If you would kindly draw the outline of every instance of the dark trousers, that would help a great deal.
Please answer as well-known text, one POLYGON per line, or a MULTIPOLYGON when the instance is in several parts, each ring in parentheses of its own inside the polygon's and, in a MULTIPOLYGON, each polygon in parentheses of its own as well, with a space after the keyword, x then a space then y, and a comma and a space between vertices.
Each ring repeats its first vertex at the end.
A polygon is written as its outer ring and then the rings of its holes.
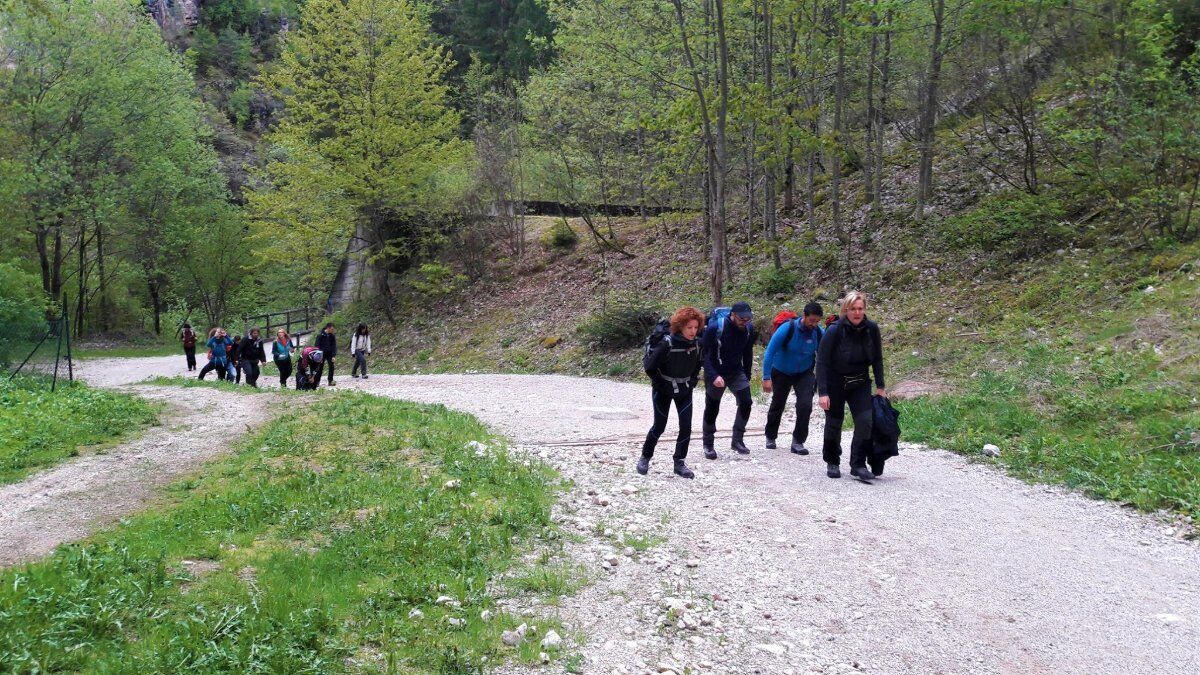
MULTIPOLYGON (((729 387, 715 387, 710 385, 706 387, 705 398, 705 407, 703 415, 703 444, 705 448, 713 447, 716 429, 716 420, 718 416, 723 395, 729 387)), ((737 406, 731 442, 741 441, 744 436, 752 405, 751 389, 747 383, 745 387, 733 393, 737 406)))
POLYGON ((642 450, 642 455, 648 458, 652 457, 657 443, 661 435, 665 430, 671 405, 674 401, 679 423, 679 431, 676 441, 673 459, 682 461, 687 455, 691 436, 693 391, 691 387, 680 385, 678 393, 669 388, 652 387, 653 424, 646 437, 642 450))
POLYGON ((218 364, 216 361, 209 361, 199 372, 198 379, 203 380, 206 374, 212 371, 216 371, 219 380, 223 380, 227 379, 227 364, 223 363, 218 364))
POLYGON ((319 381, 327 365, 328 367, 328 383, 332 384, 334 380, 334 372, 335 364, 333 358, 326 358, 316 369, 316 379, 319 381))
POLYGON ((235 380, 235 383, 240 384, 242 380, 242 376, 243 372, 242 367, 242 361, 232 362, 232 368, 233 372, 232 376, 235 380))
POLYGON ((189 372, 196 369, 195 345, 191 346, 184 346, 185 356, 186 356, 187 368, 189 372))
POLYGON ((257 382, 260 375, 260 365, 258 361, 245 358, 242 362, 242 369, 245 375, 245 379, 247 384, 253 387, 257 387, 257 382))
POLYGON ((279 360, 281 359, 275 359, 275 363, 279 372, 280 388, 287 388, 287 380, 291 373, 293 368, 291 359, 279 360))
POLYGON ((828 391, 830 402, 829 410, 825 412, 826 420, 824 434, 823 459, 827 464, 840 464, 841 451, 841 434, 846 406, 848 405, 853 419, 854 428, 850 450, 850 468, 865 468, 871 445, 873 422, 872 392, 870 380, 865 378, 863 382, 849 390, 845 390, 841 376, 831 373, 828 391))
POLYGON ((354 351, 354 364, 352 368, 352 376, 356 374, 361 367, 361 374, 366 377, 367 373, 367 369, 366 352, 363 350, 354 351))
POLYGON ((792 434, 792 442, 802 444, 807 440, 815 387, 815 372, 811 367, 808 371, 795 375, 787 374, 772 368, 772 397, 767 416, 765 435, 767 439, 776 439, 783 414, 792 391, 796 396, 796 419, 792 434))

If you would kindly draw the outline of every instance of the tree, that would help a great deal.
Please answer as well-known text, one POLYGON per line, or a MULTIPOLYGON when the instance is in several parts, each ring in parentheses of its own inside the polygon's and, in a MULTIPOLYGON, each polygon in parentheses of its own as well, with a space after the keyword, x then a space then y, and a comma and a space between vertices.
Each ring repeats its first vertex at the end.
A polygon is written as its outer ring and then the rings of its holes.
MULTIPOLYGON (((355 237, 368 243, 374 260, 418 256, 437 242, 436 233, 423 226, 425 214, 449 211, 449 197, 441 180, 447 166, 459 166, 466 158, 467 145, 455 137, 460 118, 447 104, 447 88, 442 79, 452 64, 444 50, 434 44, 419 7, 408 0, 309 0, 302 10, 299 29, 289 35, 279 64, 262 78, 263 85, 283 102, 282 119, 267 142, 290 149, 287 161, 310 163, 304 170, 314 182, 308 187, 317 193, 342 195, 355 214, 355 237)), ((376 268, 376 286, 390 297, 387 274, 376 268)))

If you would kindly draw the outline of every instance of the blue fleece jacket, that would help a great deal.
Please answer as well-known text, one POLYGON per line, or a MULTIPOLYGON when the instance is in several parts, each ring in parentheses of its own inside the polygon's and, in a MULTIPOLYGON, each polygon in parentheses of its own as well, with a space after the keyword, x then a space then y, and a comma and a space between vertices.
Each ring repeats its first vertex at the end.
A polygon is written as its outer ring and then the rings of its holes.
POLYGON ((772 337, 763 356, 763 381, 770 381, 773 368, 787 375, 799 375, 814 367, 816 355, 823 333, 819 326, 807 330, 798 319, 780 325, 772 337))
POLYGON ((754 332, 751 323, 744 329, 739 329, 732 319, 726 319, 720 339, 718 340, 716 320, 705 327, 702 339, 702 351, 704 362, 706 384, 711 383, 718 375, 728 379, 735 377, 740 372, 744 371, 747 378, 751 378, 753 363, 753 354, 754 332))

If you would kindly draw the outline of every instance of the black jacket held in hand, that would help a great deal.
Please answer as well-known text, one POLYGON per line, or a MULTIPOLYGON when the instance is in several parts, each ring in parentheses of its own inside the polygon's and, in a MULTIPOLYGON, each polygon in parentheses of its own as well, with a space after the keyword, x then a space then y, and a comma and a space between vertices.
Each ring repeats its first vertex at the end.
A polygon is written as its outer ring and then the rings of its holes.
POLYGON ((698 339, 689 340, 677 334, 670 334, 663 338, 644 359, 644 370, 656 387, 670 388, 672 383, 667 378, 688 380, 688 385, 694 387, 697 381, 702 361, 700 343, 698 339))
POLYGON ((816 376, 818 392, 821 396, 827 395, 830 381, 835 377, 867 373, 869 367, 873 372, 877 389, 885 387, 883 367, 882 342, 878 325, 865 317, 858 326, 853 326, 844 318, 839 319, 828 328, 820 344, 816 361, 816 376))
POLYGON ((325 332, 321 332, 316 339, 315 346, 322 351, 325 358, 332 358, 336 356, 337 352, 337 348, 336 335, 325 332))
POLYGON ((885 397, 876 395, 873 399, 872 449, 869 455, 871 460, 879 462, 899 455, 898 448, 898 439, 901 431, 898 422, 900 414, 885 397))

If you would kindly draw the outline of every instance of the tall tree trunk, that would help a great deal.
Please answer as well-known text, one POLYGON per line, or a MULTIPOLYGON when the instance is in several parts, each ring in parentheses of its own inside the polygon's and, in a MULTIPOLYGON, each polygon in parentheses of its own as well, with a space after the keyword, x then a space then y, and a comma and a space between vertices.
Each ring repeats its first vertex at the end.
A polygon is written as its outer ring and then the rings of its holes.
MULTIPOLYGON (((764 198, 764 229, 769 245, 773 264, 776 270, 781 270, 782 266, 777 228, 776 195, 776 173, 774 164, 769 157, 764 164, 765 181, 764 198)), ((764 43, 764 82, 767 99, 767 108, 769 112, 774 110, 774 75, 773 71, 774 45, 773 15, 771 11, 770 0, 764 0, 763 5, 764 43)), ((779 138, 779 121, 772 114, 773 139, 779 138)), ((790 157, 786 164, 791 166, 790 157)))
POLYGON ((927 206, 933 195, 933 181, 932 172, 934 149, 933 144, 937 114, 940 77, 944 54, 942 46, 944 28, 945 0, 931 0, 934 23, 929 62, 925 78, 918 128, 919 165, 916 218, 923 218, 927 206))
POLYGON ((886 29, 884 35, 884 44, 880 79, 879 102, 876 108, 877 119, 875 126, 876 136, 874 158, 876 165, 873 174, 876 184, 873 192, 876 199, 875 209, 882 211, 882 179, 884 171, 886 110, 890 94, 890 75, 893 22, 893 8, 889 6, 885 16, 886 29))
POLYGON ((869 17, 870 33, 867 67, 867 76, 865 96, 866 109, 865 122, 865 155, 862 163, 863 171, 864 199, 871 205, 871 218, 878 217, 874 173, 875 169, 874 150, 875 127, 877 120, 875 94, 875 86, 879 37, 878 31, 879 20, 876 8, 878 0, 872 0, 869 17))
POLYGON ((839 0, 835 32, 837 43, 836 49, 835 96, 833 119, 833 146, 830 157, 831 212, 835 235, 846 251, 846 269, 849 270, 849 237, 842 219, 840 189, 841 185, 843 130, 843 111, 846 95, 845 72, 845 25, 847 0, 839 0))
POLYGON ((100 295, 99 299, 100 327, 101 331, 106 332, 111 329, 111 307, 109 294, 104 245, 105 241, 103 224, 97 219, 96 226, 96 248, 100 295))
POLYGON ((714 0, 716 12, 716 23, 718 42, 718 107, 716 131, 717 200, 718 226, 717 234, 720 241, 720 266, 722 274, 713 281, 718 295, 723 292, 723 285, 732 275, 728 259, 727 221, 726 200, 726 183, 728 174, 727 131, 727 124, 729 100, 728 71, 729 60, 724 11, 724 0, 714 0))
POLYGON ((815 59, 816 38, 820 13, 820 0, 813 0, 808 34, 806 42, 806 67, 808 71, 807 106, 809 114, 809 131, 814 148, 807 153, 806 164, 806 217, 810 230, 815 233, 817 228, 816 205, 816 174, 819 150, 815 146, 820 133, 820 122, 819 115, 813 114, 819 103, 818 74, 815 59))

